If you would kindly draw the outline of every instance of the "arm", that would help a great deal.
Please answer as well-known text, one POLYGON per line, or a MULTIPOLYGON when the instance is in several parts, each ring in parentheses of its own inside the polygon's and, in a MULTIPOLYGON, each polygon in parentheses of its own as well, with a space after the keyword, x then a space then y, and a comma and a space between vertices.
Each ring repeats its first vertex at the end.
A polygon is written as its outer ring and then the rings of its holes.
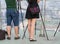
POLYGON ((41 0, 37 0, 37 3, 41 2, 39 1, 41 0))

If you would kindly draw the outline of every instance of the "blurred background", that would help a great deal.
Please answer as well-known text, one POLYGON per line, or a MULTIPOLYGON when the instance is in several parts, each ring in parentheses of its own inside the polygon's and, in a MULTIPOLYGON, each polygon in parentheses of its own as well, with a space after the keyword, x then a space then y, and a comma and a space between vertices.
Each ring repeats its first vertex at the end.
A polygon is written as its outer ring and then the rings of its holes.
MULTIPOLYGON (((53 36, 52 32, 53 34, 56 29, 60 21, 60 0, 42 0, 38 3, 40 8, 41 12, 45 25, 48 35, 48 36, 52 38, 51 36, 53 36)), ((23 30, 26 28, 27 24, 27 19, 25 19, 26 10, 28 5, 27 0, 22 0, 19 2, 19 6, 20 8, 21 6, 21 10, 19 7, 19 26, 20 32, 22 36, 23 34, 23 30), (23 25, 24 23, 24 27, 23 29, 23 25), (23 18, 23 23, 22 21, 23 18)), ((6 30, 6 5, 5 0, 0 0, 0 29, 6 30)), ((46 39, 46 42, 44 39, 40 38, 41 39, 38 38, 36 39, 39 39, 38 41, 37 43, 40 44, 40 42, 41 42, 41 44, 45 43, 44 44, 46 43, 47 44, 51 43, 50 44, 54 43, 52 44, 60 44, 60 38, 59 40, 60 36, 58 34, 60 33, 58 33, 56 39, 53 41, 49 41, 48 43, 46 39), (58 36, 59 36, 59 37, 58 38, 58 36), (40 40, 42 41, 40 41, 39 41, 40 40), (55 40, 56 40, 56 41, 55 42, 55 40)), ((41 18, 41 16, 38 20, 37 18, 36 25, 36 30, 39 30, 35 32, 37 32, 37 35, 42 34, 43 34, 43 28, 41 18)), ((14 44, 15 44, 17 43, 15 41, 11 41, 12 43, 15 42, 14 44)), ((14 26, 13 25, 13 21, 12 24, 12 30, 14 26)), ((18 3, 17 2, 17 7, 18 7, 18 3)), ((14 31, 11 32, 14 33, 14 31)), ((28 34, 28 33, 29 32, 25 33, 28 34)), ((27 37, 29 36, 27 35, 26 35, 27 37)), ((20 41, 17 42, 18 44, 19 42, 20 41)), ((28 44, 30 42, 26 43, 28 44)), ((59 31, 59 30, 58 29, 58 31, 59 31)), ((53 39, 54 39, 54 38, 53 37, 53 39)), ((9 41, 8 40, 8 42, 9 42, 9 41)), ((24 41, 23 40, 23 42, 24 42, 24 41)), ((25 42, 26 42, 26 41, 25 40, 25 42)), ((5 43, 6 43, 6 42, 5 41, 5 43)), ((8 44, 8 43, 7 42, 7 44, 8 44)), ((17 8, 17 9, 18 9, 18 8, 17 8)))
MULTIPOLYGON (((49 30, 54 30, 57 26, 60 20, 59 21, 60 17, 60 6, 59 8, 60 4, 60 0, 41 0, 39 3, 39 7, 40 7, 43 18, 47 29, 49 28, 49 30)), ((2 23, 2 25, 1 25, 3 28, 4 30, 6 27, 6 5, 5 0, 0 0, 0 19, 2 19, 2 21, 1 20, 0 25, 2 23)), ((21 4, 21 9, 19 9, 20 15, 19 13, 20 25, 21 29, 22 27, 22 20, 21 13, 22 11, 23 21, 25 24, 26 27, 27 20, 25 19, 25 15, 28 4, 26 0, 23 0, 19 2, 21 3, 20 6, 21 4)), ((40 27, 41 27, 42 23, 41 25, 41 21, 40 17, 37 21, 37 27, 40 27)), ((39 28, 39 29, 40 29, 41 28, 39 28)))

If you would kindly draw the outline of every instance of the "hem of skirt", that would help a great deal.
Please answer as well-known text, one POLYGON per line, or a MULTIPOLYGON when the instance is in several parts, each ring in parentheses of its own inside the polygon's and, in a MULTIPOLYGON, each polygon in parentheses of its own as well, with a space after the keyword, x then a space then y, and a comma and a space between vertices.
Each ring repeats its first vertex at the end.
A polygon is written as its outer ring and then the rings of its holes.
MULTIPOLYGON (((34 18, 25 18, 28 19, 36 19, 34 18)), ((36 18, 37 19, 40 17, 36 18)))

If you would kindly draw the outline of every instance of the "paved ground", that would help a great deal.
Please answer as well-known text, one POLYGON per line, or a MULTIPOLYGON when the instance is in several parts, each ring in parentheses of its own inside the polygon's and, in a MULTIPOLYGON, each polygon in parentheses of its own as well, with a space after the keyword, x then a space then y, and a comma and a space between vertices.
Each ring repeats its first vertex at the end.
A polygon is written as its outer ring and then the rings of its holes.
POLYGON ((12 30, 12 33, 11 40, 6 40, 8 39, 0 41, 0 44, 60 44, 60 34, 59 36, 60 32, 57 32, 56 36, 54 37, 53 38, 54 31, 47 31, 49 39, 48 41, 46 38, 47 37, 39 37, 39 31, 37 29, 36 34, 37 32, 36 37, 37 41, 35 42, 30 42, 28 38, 28 32, 26 32, 26 39, 25 37, 22 41, 22 37, 23 33, 22 32, 24 31, 20 30, 20 35, 21 39, 17 40, 14 40, 14 32, 12 30))

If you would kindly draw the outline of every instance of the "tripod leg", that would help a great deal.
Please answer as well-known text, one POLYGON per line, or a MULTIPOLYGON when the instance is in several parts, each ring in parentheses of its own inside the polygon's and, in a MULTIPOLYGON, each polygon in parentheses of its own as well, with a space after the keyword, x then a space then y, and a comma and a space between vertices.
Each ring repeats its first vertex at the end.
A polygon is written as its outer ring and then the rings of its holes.
POLYGON ((21 3, 22 2, 18 1, 18 11, 20 8, 21 12, 20 10, 21 14, 22 23, 23 27, 23 32, 24 30, 24 25, 23 18, 22 14, 21 3))
MULTIPOLYGON (((25 34, 27 30, 28 24, 27 25, 27 26, 24 32, 22 39, 25 37, 25 34)), ((36 34, 36 22, 35 24, 35 36, 36 34)))
POLYGON ((48 37, 45 26, 42 16, 41 11, 40 14, 43 25, 44 29, 47 39, 48 40, 49 40, 48 37))
POLYGON ((59 23, 55 32, 54 35, 55 36, 59 27, 60 23, 59 23))
POLYGON ((27 25, 27 26, 23 34, 22 40, 25 36, 25 34, 27 30, 28 24, 27 25))
MULTIPOLYGON (((23 28, 23 32, 24 30, 24 25, 22 13, 22 9, 21 11, 21 16, 23 28)), ((21 8, 20 7, 20 9, 21 9, 21 8)), ((25 33, 25 32, 24 31, 24 33, 25 33)), ((24 36, 25 36, 25 35, 24 34, 24 36)), ((24 38, 24 37, 23 36, 23 38, 24 38)))
POLYGON ((21 12, 21 16, 23 28, 23 32, 24 30, 24 24, 23 20, 22 11, 21 12))
POLYGON ((20 4, 21 16, 23 28, 23 32, 24 31, 24 27, 23 16, 21 6, 21 1, 20 4))
POLYGON ((45 26, 44 22, 43 21, 44 30, 46 34, 47 40, 49 40, 48 37, 45 26))
POLYGON ((24 35, 22 38, 22 40, 25 36, 24 25, 23 18, 22 14, 23 16, 22 11, 20 6, 21 14, 22 23, 23 27, 24 35))

